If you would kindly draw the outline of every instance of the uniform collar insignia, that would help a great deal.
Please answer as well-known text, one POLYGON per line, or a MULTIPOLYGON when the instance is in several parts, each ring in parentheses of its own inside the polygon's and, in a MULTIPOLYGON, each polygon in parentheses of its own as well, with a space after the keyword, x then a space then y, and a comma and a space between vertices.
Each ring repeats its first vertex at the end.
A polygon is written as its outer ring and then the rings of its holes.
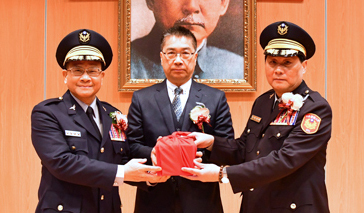
POLYGON ((73 106, 68 109, 75 110, 75 106, 76 108, 75 103, 73 106))

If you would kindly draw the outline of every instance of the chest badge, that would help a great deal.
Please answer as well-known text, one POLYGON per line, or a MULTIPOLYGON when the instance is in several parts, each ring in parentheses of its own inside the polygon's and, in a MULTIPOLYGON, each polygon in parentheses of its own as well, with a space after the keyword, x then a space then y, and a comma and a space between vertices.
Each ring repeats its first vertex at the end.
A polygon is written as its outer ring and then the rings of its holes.
POLYGON ((291 115, 289 116, 287 116, 287 110, 283 110, 282 112, 278 114, 276 118, 269 124, 272 125, 295 125, 298 117, 298 111, 293 111, 291 115))
POLYGON ((304 117, 301 124, 301 129, 307 134, 313 134, 317 132, 320 125, 321 119, 320 117, 315 114, 311 113, 309 113, 304 116, 304 117))
POLYGON ((125 141, 126 137, 125 133, 123 133, 125 132, 118 129, 112 124, 111 123, 111 127, 109 131, 110 139, 113 141, 125 141))

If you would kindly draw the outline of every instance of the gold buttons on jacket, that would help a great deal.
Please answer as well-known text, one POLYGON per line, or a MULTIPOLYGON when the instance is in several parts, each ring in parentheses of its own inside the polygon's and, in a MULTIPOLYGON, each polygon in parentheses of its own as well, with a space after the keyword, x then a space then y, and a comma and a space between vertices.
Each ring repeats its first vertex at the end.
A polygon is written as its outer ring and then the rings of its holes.
POLYGON ((291 209, 296 209, 296 207, 297 207, 295 203, 292 203, 290 206, 291 209))
POLYGON ((99 199, 104 200, 104 195, 101 195, 101 198, 99 199))
POLYGON ((305 93, 308 94, 309 92, 309 90, 306 90, 305 93))
POLYGON ((280 137, 282 135, 279 133, 277 133, 277 137, 280 137))
POLYGON ((74 146, 71 147, 72 150, 76 150, 76 147, 74 146))
POLYGON ((105 150, 103 146, 100 151, 102 153, 104 153, 105 150))
POLYGON ((58 205, 57 210, 59 211, 63 211, 63 205, 58 205))
POLYGON ((254 188, 251 188, 250 191, 254 191, 254 188))
POLYGON ((59 100, 63 100, 63 97, 59 97, 59 100))
POLYGON ((249 130, 248 128, 247 133, 250 133, 250 129, 249 130))
POLYGON ((123 149, 123 148, 121 148, 120 150, 122 153, 123 149))
POLYGON ((259 150, 256 152, 257 156, 261 153, 260 152, 259 150))
POLYGON ((262 137, 263 139, 265 135, 265 134, 263 132, 262 137))

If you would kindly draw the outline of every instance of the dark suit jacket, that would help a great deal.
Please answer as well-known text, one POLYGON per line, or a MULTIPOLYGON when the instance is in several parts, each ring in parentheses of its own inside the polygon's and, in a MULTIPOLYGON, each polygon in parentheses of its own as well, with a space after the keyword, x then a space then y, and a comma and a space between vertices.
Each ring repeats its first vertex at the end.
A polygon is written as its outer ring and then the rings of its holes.
POLYGON ((112 141, 110 139, 109 132, 112 122, 108 114, 113 111, 118 110, 105 102, 97 101, 100 116, 103 126, 103 136, 102 141, 99 140, 95 131, 88 117, 81 107, 67 91, 64 96, 56 99, 45 100, 34 107, 31 118, 32 124, 32 141, 36 151, 41 160, 42 166, 42 176, 38 195, 39 201, 36 212, 52 212, 61 209, 65 212, 89 213, 112 212, 121 212, 120 208, 121 204, 118 191, 118 187, 113 187, 117 169, 117 164, 123 164, 127 162, 128 158, 128 147, 126 142, 112 141), (80 133, 80 137, 65 135, 66 130, 72 131, 80 133), (75 111, 70 107, 75 106, 75 111))
MULTIPOLYGON (((189 97, 185 107, 181 119, 183 123, 180 129, 174 125, 174 113, 171 107, 171 103, 167 91, 166 80, 162 83, 134 92, 128 115, 129 125, 127 132, 132 157, 147 158, 149 163, 151 163, 150 158, 151 150, 155 145, 158 137, 169 135, 176 131, 202 131, 189 119, 189 112, 197 105, 196 102, 203 102, 210 111, 211 119, 210 126, 205 124, 204 127, 206 133, 217 135, 228 138, 234 138, 231 117, 225 95, 222 91, 192 81, 189 97)), ((140 186, 138 187, 135 208, 135 212, 143 212, 174 213, 175 209, 181 207, 185 213, 218 212, 222 212, 222 207, 218 183, 204 183, 196 181, 192 181, 179 177, 172 177, 165 183, 160 183, 153 187, 146 189, 140 186)))
POLYGON ((329 213, 327 195, 325 183, 325 169, 327 144, 331 136, 332 111, 328 103, 320 94, 309 89, 304 81, 302 84, 292 93, 304 96, 309 95, 299 112, 295 125, 269 125, 279 113, 278 106, 272 111, 274 100, 274 91, 270 90, 257 98, 253 106, 251 114, 261 118, 259 122, 255 119, 249 119, 246 127, 240 138, 235 140, 226 140, 222 138, 216 137, 211 155, 211 161, 223 164, 239 164, 227 168, 227 174, 234 192, 243 192, 243 200, 240 213, 280 213, 285 212, 308 213, 329 213), (322 119, 317 132, 312 134, 305 133, 301 128, 302 120, 309 113, 313 113, 322 119))

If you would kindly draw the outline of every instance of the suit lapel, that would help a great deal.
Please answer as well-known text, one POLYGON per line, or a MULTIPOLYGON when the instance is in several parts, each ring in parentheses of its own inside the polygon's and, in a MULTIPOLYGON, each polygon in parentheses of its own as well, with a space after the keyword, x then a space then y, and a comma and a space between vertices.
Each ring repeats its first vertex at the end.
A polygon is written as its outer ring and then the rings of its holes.
POLYGON ((92 135, 97 139, 99 139, 99 137, 97 133, 95 132, 94 128, 85 112, 79 104, 74 100, 69 91, 68 91, 63 95, 64 102, 68 110, 69 117, 70 116, 74 116, 74 121, 85 129, 92 135))
POLYGON ((106 142, 109 137, 109 131, 111 127, 112 123, 112 119, 109 116, 110 111, 106 110, 108 109, 104 107, 101 102, 97 99, 97 103, 99 110, 100 118, 102 123, 103 129, 102 136, 102 141, 101 146, 103 146, 106 142))
POLYGON ((262 112, 270 112, 270 114, 267 120, 265 120, 262 129, 262 131, 266 131, 265 130, 276 117, 279 113, 280 111, 278 106, 273 109, 273 112, 272 109, 275 99, 274 92, 269 96, 269 101, 267 101, 267 104, 263 106, 262 112))
POLYGON ((191 119, 189 114, 192 109, 197 105, 196 102, 201 102, 202 96, 202 90, 199 85, 199 84, 192 80, 191 88, 190 90, 189 97, 185 106, 184 111, 186 113, 184 113, 182 129, 184 131, 188 131, 193 123, 191 119))
POLYGON ((173 118, 174 113, 172 110, 170 105, 171 103, 168 95, 166 83, 166 79, 165 81, 158 85, 157 89, 156 87, 156 92, 154 95, 155 99, 160 111, 160 113, 171 135, 175 130, 173 118))

